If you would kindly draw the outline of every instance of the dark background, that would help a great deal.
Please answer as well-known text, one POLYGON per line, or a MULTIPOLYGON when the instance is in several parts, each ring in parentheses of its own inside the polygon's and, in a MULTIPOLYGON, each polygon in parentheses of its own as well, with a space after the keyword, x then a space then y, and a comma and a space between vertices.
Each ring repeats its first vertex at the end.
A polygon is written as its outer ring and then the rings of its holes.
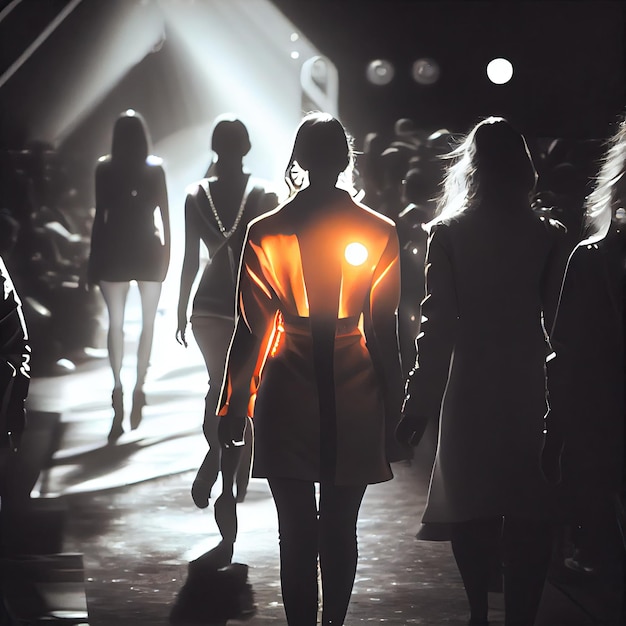
POLYGON ((548 137, 597 138, 607 136, 608 128, 623 109, 625 100, 624 67, 625 3, 614 1, 547 1, 525 2, 503 1, 469 1, 461 2, 400 0, 276 0, 275 4, 338 66, 340 78, 340 107, 357 136, 368 130, 381 130, 399 117, 412 117, 422 126, 435 129, 444 126, 458 132, 466 130, 477 118, 491 114, 506 114, 527 134, 548 137), (393 81, 387 86, 373 86, 366 80, 365 69, 368 61, 382 57, 393 63, 396 71, 393 81), (421 57, 432 57, 442 68, 439 81, 432 85, 419 85, 411 77, 412 62, 421 57), (494 57, 506 57, 514 66, 513 79, 506 85, 492 85, 485 74, 486 63, 494 57))
MULTIPOLYGON (((274 4, 339 69, 339 114, 358 141, 368 132, 390 133, 395 119, 411 117, 419 127, 431 131, 444 127, 455 133, 464 132, 481 117, 494 114, 507 115, 527 137, 585 139, 605 139, 624 110, 626 101, 625 66, 626 3, 619 1, 529 1, 311 0, 275 0, 274 4), (411 64, 420 57, 434 58, 441 67, 441 78, 433 85, 418 85, 411 76, 411 64), (368 62, 381 57, 395 65, 395 79, 386 86, 371 85, 365 76, 368 62), (488 61, 499 56, 508 58, 515 68, 512 80, 504 85, 493 85, 484 72, 488 61)), ((36 121, 60 103, 74 73, 81 69, 81 50, 106 46, 112 14, 134 4, 154 7, 195 2, 197 7, 217 6, 228 0, 83 0, 48 42, 0 88, 0 145, 20 147, 37 126, 36 121)), ((57 148, 92 166, 97 153, 87 152, 85 146, 105 150, 110 130, 109 117, 134 101, 148 117, 155 142, 185 126, 194 116, 194 78, 171 52, 171 37, 159 53, 147 55, 57 148), (170 77, 164 99, 162 76, 170 77)), ((23 0, 7 19, 0 22, 0 74, 10 66, 51 20, 73 0, 23 0)), ((272 76, 277 94, 290 77, 272 76)), ((271 26, 263 24, 266 36, 271 37, 271 26)), ((256 60, 251 54, 251 72, 256 60)))

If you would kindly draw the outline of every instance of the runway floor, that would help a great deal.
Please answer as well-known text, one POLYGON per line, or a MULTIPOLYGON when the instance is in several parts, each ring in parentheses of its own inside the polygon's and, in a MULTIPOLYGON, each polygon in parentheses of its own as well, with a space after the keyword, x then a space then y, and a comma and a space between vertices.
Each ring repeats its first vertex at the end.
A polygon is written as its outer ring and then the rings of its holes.
MULTIPOLYGON (((201 430, 206 374, 197 347, 183 348, 174 343, 171 318, 159 317, 152 365, 146 387, 147 403, 142 424, 136 431, 124 434, 114 447, 105 445, 111 418, 110 395, 111 380, 105 355, 89 359, 67 374, 33 379, 29 403, 32 419, 23 452, 35 450, 41 459, 30 500, 47 527, 21 530, 39 535, 58 533, 54 554, 64 554, 54 567, 63 573, 47 585, 34 585, 51 607, 46 621, 19 622, 85 624, 92 626, 158 626, 167 624, 170 609, 187 575, 187 563, 220 542, 212 505, 206 510, 196 509, 189 494, 192 480, 206 448, 201 430)), ((394 464, 395 480, 368 488, 359 519, 359 561, 354 592, 346 624, 425 625, 464 626, 468 617, 465 595, 448 543, 417 541, 415 537, 427 491, 430 451, 419 449, 413 464, 394 464)), ((248 565, 257 611, 246 625, 285 624, 279 584, 278 549, 276 513, 265 481, 252 480, 245 502, 238 505, 239 529, 233 560, 248 565)), ((618 626, 621 581, 611 577, 565 577, 560 563, 554 563, 545 590, 537 626, 618 626)), ((502 593, 490 594, 490 619, 493 626, 503 625, 502 593)), ((129 353, 123 369, 130 400, 134 364, 132 354, 133 328, 129 333, 129 353)), ((18 598, 20 587, 13 594, 14 604, 29 604, 29 598, 18 598)))

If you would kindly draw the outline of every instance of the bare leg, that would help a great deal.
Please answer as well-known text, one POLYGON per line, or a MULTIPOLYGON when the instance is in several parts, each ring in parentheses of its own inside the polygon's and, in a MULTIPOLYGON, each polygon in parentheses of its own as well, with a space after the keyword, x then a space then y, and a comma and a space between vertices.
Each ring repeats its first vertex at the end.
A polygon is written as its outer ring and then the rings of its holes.
POLYGON ((221 458, 222 492, 215 502, 215 519, 221 534, 225 543, 234 544, 237 534, 238 527, 236 509, 236 501, 233 490, 235 478, 242 454, 242 448, 233 448, 222 450, 221 458))
POLYGON ((127 282, 118 282, 100 281, 100 288, 107 308, 109 320, 109 325, 107 337, 107 342, 108 354, 114 381, 114 388, 121 387, 121 373, 124 351, 124 331, 123 327, 126 302, 130 284, 127 282))
POLYGON ((224 318, 208 316, 192 316, 191 322, 194 336, 204 358, 209 378, 209 388, 205 400, 205 408, 203 426, 203 432, 209 447, 192 486, 192 497, 197 507, 202 508, 207 508, 211 491, 220 470, 221 449, 217 435, 217 428, 218 418, 216 414, 224 371, 226 357, 235 322, 224 318))
POLYGON ((142 328, 139 340, 137 356, 137 368, 136 383, 133 395, 133 404, 130 419, 132 429, 137 429, 142 419, 142 410, 145 403, 145 395, 143 387, 149 366, 154 334, 154 325, 162 286, 160 282, 139 281, 138 285, 141 298, 142 310, 142 328))
POLYGON ((108 437, 109 443, 113 443, 124 433, 122 424, 124 415, 121 374, 124 352, 124 315, 129 286, 129 282, 118 282, 100 281, 100 288, 107 307, 109 322, 107 341, 108 354, 114 382, 114 386, 112 394, 112 404, 114 411, 113 421, 108 437))
POLYGON ((137 357, 137 378, 136 387, 139 388, 143 387, 150 362, 153 341, 155 320, 162 287, 162 283, 158 282, 148 282, 140 281, 138 285, 141 298, 142 310, 142 328, 139 341, 137 357))

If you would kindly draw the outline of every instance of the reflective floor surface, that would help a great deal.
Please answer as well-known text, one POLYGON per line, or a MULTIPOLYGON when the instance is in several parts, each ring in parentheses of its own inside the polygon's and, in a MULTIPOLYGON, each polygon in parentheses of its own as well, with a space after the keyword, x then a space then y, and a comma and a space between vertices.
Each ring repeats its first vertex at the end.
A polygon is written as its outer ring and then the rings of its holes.
MULTIPOLYGON (((207 377, 197 349, 172 346, 171 320, 160 319, 146 393, 147 399, 143 422, 135 432, 125 433, 113 447, 105 444, 112 414, 110 403, 110 375, 104 354, 80 364, 73 373, 33 380, 29 403, 33 418, 24 450, 41 459, 31 496, 36 508, 47 512, 40 527, 29 530, 26 524, 21 530, 34 536, 58 534, 53 553, 63 555, 56 584, 34 586, 50 594, 58 609, 47 621, 96 626, 158 626, 167 624, 170 609, 187 575, 187 563, 216 545, 220 538, 211 507, 202 511, 194 507, 189 488, 206 446, 200 430, 207 377)), ((426 495, 430 452, 419 450, 414 463, 394 465, 395 480, 368 488, 359 519, 359 563, 353 597, 346 624, 381 624, 399 626, 412 624, 461 626, 467 623, 467 608, 463 588, 447 542, 425 542, 414 539, 426 495)), ((247 564, 258 612, 245 624, 286 624, 280 596, 276 513, 265 481, 252 480, 245 502, 238 505, 239 531, 233 560, 247 564)), ((595 624, 617 625, 616 579, 564 578, 558 564, 554 565, 546 587, 537 626, 585 626, 595 624)), ((493 626, 503 625, 502 593, 490 594, 490 618, 493 626)), ((128 400, 132 394, 133 359, 130 347, 123 374, 128 382, 128 400)))

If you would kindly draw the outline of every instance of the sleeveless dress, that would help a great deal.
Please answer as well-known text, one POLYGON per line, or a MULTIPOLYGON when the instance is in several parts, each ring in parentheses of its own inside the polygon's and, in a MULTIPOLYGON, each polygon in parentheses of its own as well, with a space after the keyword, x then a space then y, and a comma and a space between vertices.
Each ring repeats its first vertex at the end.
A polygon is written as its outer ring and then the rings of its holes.
POLYGON ((260 181, 250 177, 246 186, 243 212, 238 225, 232 234, 226 237, 220 232, 219 227, 212 213, 206 191, 215 178, 204 179, 192 185, 187 196, 185 215, 187 229, 202 240, 209 252, 209 260, 202 273, 192 304, 192 315, 197 317, 208 315, 235 319, 235 295, 239 262, 247 225, 250 221, 276 206, 277 202, 275 194, 266 192, 260 181))

